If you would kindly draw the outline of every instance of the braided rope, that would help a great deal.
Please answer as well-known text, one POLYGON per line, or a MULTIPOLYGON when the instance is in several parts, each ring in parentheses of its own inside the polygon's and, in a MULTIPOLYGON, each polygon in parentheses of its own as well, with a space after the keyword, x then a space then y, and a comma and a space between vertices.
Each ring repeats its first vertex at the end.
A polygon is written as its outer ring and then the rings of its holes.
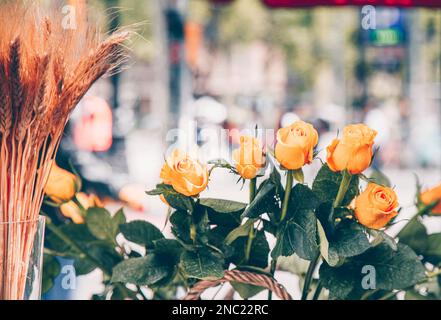
POLYGON ((227 282, 235 282, 258 286, 265 288, 272 291, 278 297, 283 300, 290 300, 292 299, 290 295, 283 286, 270 277, 262 274, 258 274, 236 270, 232 270, 228 271, 225 271, 224 277, 220 279, 214 280, 204 280, 197 283, 191 288, 184 299, 185 300, 198 300, 204 291, 209 288, 218 286, 220 284, 227 282))

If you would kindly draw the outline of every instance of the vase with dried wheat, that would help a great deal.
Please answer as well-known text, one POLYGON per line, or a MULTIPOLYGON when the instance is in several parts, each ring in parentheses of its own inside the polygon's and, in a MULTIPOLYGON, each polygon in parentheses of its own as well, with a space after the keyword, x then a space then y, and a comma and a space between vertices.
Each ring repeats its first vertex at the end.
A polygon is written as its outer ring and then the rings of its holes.
POLYGON ((94 82, 102 76, 116 70, 125 58, 123 42, 129 37, 129 32, 116 32, 105 39, 101 39, 99 30, 89 22, 82 1, 73 1, 77 8, 75 29, 63 27, 62 8, 45 7, 38 1, 3 1, 0 5, 0 20, 2 24, 0 31, 0 222, 2 226, 0 230, 0 299, 24 299, 29 264, 38 228, 39 214, 43 199, 43 191, 69 115, 94 82))

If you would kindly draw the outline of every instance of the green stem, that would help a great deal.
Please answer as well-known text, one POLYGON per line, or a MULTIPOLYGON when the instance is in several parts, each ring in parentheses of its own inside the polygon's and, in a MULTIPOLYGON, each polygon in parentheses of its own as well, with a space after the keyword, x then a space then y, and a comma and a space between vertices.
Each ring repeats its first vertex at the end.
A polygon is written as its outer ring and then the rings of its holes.
POLYGON ((283 222, 286 217, 288 209, 290 196, 293 184, 294 176, 292 171, 290 169, 287 173, 286 183, 284 199, 283 200, 282 210, 280 222, 283 222))
POLYGON ((311 261, 308 268, 305 278, 305 281, 303 289, 302 294, 301 300, 306 300, 308 296, 310 289, 311 284, 312 282, 313 274, 320 259, 320 254, 317 254, 311 261))
MULTIPOLYGON (((254 224, 251 224, 249 232, 246 246, 245 255, 245 263, 249 262, 252 246, 253 241, 255 236, 254 224)), ((249 202, 251 204, 255 197, 256 193, 256 184, 257 180, 258 179, 254 178, 250 180, 249 193, 250 191, 249 202)))
POLYGON ((84 217, 87 210, 84 207, 80 202, 75 194, 73 198, 72 199, 72 200, 79 208, 83 216, 84 217))
POLYGON ((390 292, 386 294, 382 297, 377 300, 388 300, 393 297, 397 295, 400 292, 398 291, 394 292, 390 292))
MULTIPOLYGON (((271 276, 275 277, 274 276, 276 270, 277 264, 277 259, 273 259, 271 262, 270 272, 271 276)), ((268 295, 268 300, 272 300, 272 292, 273 291, 269 290, 268 295)))
POLYGON ((333 206, 334 208, 339 207, 345 196, 348 189, 349 188, 352 176, 347 170, 344 170, 342 174, 342 181, 341 181, 337 196, 334 202, 333 206))
POLYGON ((421 216, 426 213, 429 206, 424 206, 414 215, 400 231, 397 235, 397 237, 401 237, 399 236, 402 235, 403 230, 404 230, 413 223, 421 216))
POLYGON ((320 280, 318 283, 312 299, 313 300, 318 300, 318 298, 319 298, 323 288, 323 286, 320 280))
POLYGON ((256 195, 256 192, 257 178, 254 178, 250 180, 249 190, 250 194, 249 195, 249 203, 251 203, 254 199, 256 195))
MULTIPOLYGON (((282 210, 280 219, 280 223, 284 221, 286 217, 288 210, 289 203, 290 197, 291 192, 294 180, 294 176, 293 171, 289 170, 287 172, 285 191, 284 197, 282 205, 282 210)), ((272 259, 271 264, 270 272, 273 277, 275 273, 277 264, 277 257, 276 259, 272 259)), ((268 296, 268 300, 272 300, 272 293, 273 292, 269 291, 268 296)))

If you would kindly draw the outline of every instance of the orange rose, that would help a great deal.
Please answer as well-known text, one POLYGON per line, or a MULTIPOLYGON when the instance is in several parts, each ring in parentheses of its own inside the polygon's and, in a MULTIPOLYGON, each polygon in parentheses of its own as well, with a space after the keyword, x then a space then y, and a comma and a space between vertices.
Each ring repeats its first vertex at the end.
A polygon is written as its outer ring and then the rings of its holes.
POLYGON ((59 203, 67 202, 71 200, 74 196, 76 192, 80 189, 80 181, 78 177, 70 172, 61 168, 54 162, 52 166, 48 180, 44 190, 47 196, 51 198, 54 202, 59 203))
POLYGON ((432 213, 437 214, 441 214, 441 184, 431 189, 427 190, 420 195, 420 199, 423 204, 428 205, 436 201, 438 201, 436 206, 432 209, 432 213))
POLYGON ((327 161, 329 168, 335 172, 341 171, 346 169, 352 174, 358 174, 360 173, 370 166, 373 155, 372 149, 377 132, 371 129, 367 126, 363 124, 355 124, 353 125, 349 125, 344 128, 342 140, 335 139, 327 149, 327 161))
MULTIPOLYGON (((68 202, 61 205, 60 208, 61 213, 66 217, 72 219, 73 223, 80 224, 84 223, 84 213, 80 207, 72 200, 68 202)), ((92 207, 98 207, 103 208, 104 206, 98 197, 94 194, 88 195, 84 193, 76 193, 76 198, 83 208, 86 210, 92 207)))
POLYGON ((291 170, 296 170, 301 168, 306 164, 312 163, 313 157, 313 150, 318 142, 318 133, 311 124, 301 121, 297 121, 289 126, 278 130, 277 135, 277 142, 275 150, 275 157, 284 168, 291 170))
POLYGON ((259 170, 265 166, 265 157, 261 146, 259 140, 251 136, 240 136, 240 148, 233 151, 233 160, 235 164, 237 170, 241 176, 245 179, 252 179, 256 177, 259 170))
POLYGON ((390 188, 378 185, 373 183, 369 183, 365 191, 360 194, 355 200, 355 216, 360 224, 372 229, 379 229, 383 227, 393 218, 398 214, 397 209, 398 205, 396 193, 390 188))
POLYGON ((206 166, 197 161, 192 159, 186 154, 176 149, 172 153, 167 159, 166 162, 161 171, 160 176, 164 183, 172 186, 174 190, 186 196, 195 196, 204 191, 208 183, 208 171, 206 166))

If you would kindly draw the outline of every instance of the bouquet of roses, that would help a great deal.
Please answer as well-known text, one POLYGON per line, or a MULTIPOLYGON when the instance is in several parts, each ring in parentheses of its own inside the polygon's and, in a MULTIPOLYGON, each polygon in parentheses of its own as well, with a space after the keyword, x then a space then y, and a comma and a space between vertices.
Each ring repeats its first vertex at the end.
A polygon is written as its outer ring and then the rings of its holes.
MULTIPOLYGON (((327 149, 327 160, 318 172, 311 186, 304 183, 302 168, 314 160, 318 134, 311 124, 300 121, 278 131, 275 148, 265 153, 261 143, 255 136, 241 136, 239 148, 233 151, 233 164, 221 159, 204 164, 181 151, 175 149, 167 158, 160 175, 162 181, 149 195, 159 196, 171 208, 169 219, 174 239, 167 239, 159 229, 145 221, 126 222, 120 219, 113 223, 109 213, 106 218, 112 226, 110 238, 118 239, 108 243, 121 254, 121 247, 126 250, 107 270, 107 284, 123 286, 130 284, 149 289, 155 299, 177 299, 179 287, 187 289, 187 299, 199 298, 205 289, 227 282, 244 298, 249 298, 268 288, 268 299, 272 298, 272 292, 284 299, 292 298, 274 278, 276 270, 291 271, 301 278, 301 299, 435 299, 440 297, 441 234, 428 234, 422 221, 424 216, 440 214, 441 186, 423 193, 419 189, 416 198, 417 213, 394 238, 384 231, 399 218, 399 202, 385 175, 377 174, 369 178, 362 174, 370 165, 374 156, 373 146, 376 132, 363 124, 349 125, 344 128, 342 137, 333 141, 327 149), (249 204, 222 199, 205 198, 199 195, 208 187, 211 172, 217 168, 224 168, 237 175, 249 185, 249 204), (293 267, 299 262, 308 262, 308 268, 293 267), (126 246, 132 242, 139 246, 126 246)), ((84 211, 86 230, 94 236, 100 235, 95 208, 84 211)))

